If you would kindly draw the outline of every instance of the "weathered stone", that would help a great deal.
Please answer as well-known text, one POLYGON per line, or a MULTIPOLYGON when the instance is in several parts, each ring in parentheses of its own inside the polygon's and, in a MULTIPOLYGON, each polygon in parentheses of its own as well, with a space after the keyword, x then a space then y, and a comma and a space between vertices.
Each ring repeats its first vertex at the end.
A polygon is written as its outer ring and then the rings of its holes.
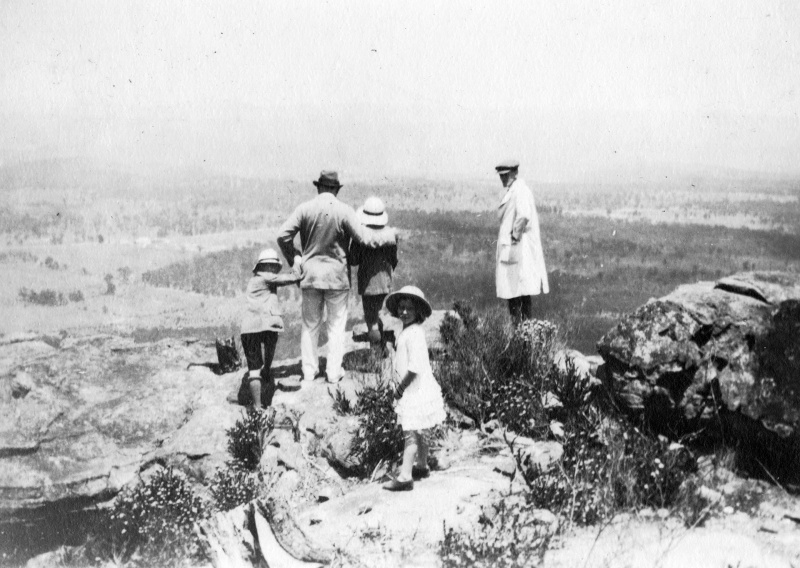
POLYGON ((187 362, 204 360, 202 347, 169 342, 160 342, 114 353, 108 348, 112 336, 69 337, 58 349, 38 340, 12 342, 0 345, 0 357, 10 369, 8 377, 28 375, 34 386, 25 396, 0 399, 0 517, 13 516, 20 510, 56 507, 67 511, 107 500, 135 477, 141 467, 154 459, 183 454, 186 460, 195 462, 211 452, 218 452, 225 431, 219 420, 227 406, 223 395, 230 387, 203 367, 186 368, 187 362), (219 404, 216 410, 210 410, 211 400, 219 404))
POLYGON ((698 432, 742 441, 772 471, 787 472, 797 468, 796 457, 800 451, 800 275, 772 272, 740 273, 715 283, 705 282, 682 286, 666 297, 649 302, 625 318, 599 341, 598 348, 605 362, 598 374, 620 403, 632 413, 642 415, 657 429, 674 434, 698 432))
POLYGON ((26 372, 22 371, 15 374, 11 384, 11 396, 16 399, 24 397, 37 386, 32 377, 26 372))

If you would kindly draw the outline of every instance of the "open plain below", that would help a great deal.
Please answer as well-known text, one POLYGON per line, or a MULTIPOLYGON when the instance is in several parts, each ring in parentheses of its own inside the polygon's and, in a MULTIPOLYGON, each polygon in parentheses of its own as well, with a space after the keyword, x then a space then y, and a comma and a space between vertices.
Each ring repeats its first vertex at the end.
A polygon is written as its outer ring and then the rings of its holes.
MULTIPOLYGON (((314 195, 310 180, 265 180, 205 174, 201 172, 130 174, 67 160, 0 169, 0 263, 5 285, 0 290, 0 377, 20 362, 11 351, 32 336, 45 345, 77 345, 94 336, 121 342, 130 353, 167 339, 186 340, 191 356, 167 350, 165 366, 214 360, 213 339, 237 334, 244 287, 255 254, 264 246, 275 246, 275 231, 294 206, 314 195)), ((741 175, 704 174, 657 181, 608 184, 539 184, 527 177, 536 194, 552 293, 539 301, 537 316, 557 322, 567 345, 591 356, 596 342, 626 312, 685 283, 718 278, 742 270, 778 270, 800 273, 800 181, 741 175)), ((495 207, 503 192, 496 180, 358 180, 345 186, 339 197, 355 208, 372 193, 383 198, 401 239, 396 285, 419 284, 438 309, 449 309, 456 300, 468 301, 480 311, 503 307, 494 297, 495 207)), ((616 518, 603 528, 582 529, 547 552, 547 566, 688 566, 692 555, 717 546, 720 566, 729 558, 756 558, 751 566, 798 565, 796 499, 761 483, 753 491, 776 495, 761 518, 734 511, 693 533, 652 511, 616 518), (736 540, 721 550, 716 531, 736 540), (780 563, 788 556, 795 564, 769 564, 773 553, 780 563)), ((361 494, 334 500, 319 510, 303 511, 301 518, 343 514, 342 526, 359 527, 353 534, 372 559, 387 565, 410 565, 410 551, 420 545, 413 533, 373 514, 368 527, 350 501, 373 498, 374 487, 362 487, 361 494)), ((288 329, 279 342, 279 359, 298 355, 300 291, 292 287, 282 290, 288 329)), ((458 468, 435 474, 434 481, 444 485, 483 459, 484 467, 469 482, 505 484, 479 451, 458 468)), ((322 521, 309 531, 331 546, 347 546, 333 524, 322 521)), ((184 374, 197 382, 217 379, 206 369, 194 368, 184 374)), ((361 319, 360 301, 354 293, 350 299, 351 326, 361 319)), ((465 506, 454 498, 446 503, 455 510, 465 506)))

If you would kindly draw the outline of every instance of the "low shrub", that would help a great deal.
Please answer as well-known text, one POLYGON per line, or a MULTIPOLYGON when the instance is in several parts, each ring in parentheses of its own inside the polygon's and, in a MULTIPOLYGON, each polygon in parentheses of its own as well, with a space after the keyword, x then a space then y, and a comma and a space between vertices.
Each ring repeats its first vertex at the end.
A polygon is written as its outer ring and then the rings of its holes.
POLYGON ((509 503, 500 500, 495 506, 495 513, 492 518, 482 516, 477 530, 473 533, 456 531, 445 526, 444 536, 438 552, 443 568, 469 567, 486 568, 519 568, 540 565, 554 533, 551 527, 540 524, 533 517, 532 507, 514 500, 509 503))
POLYGON ((109 532, 91 542, 94 557, 129 560, 134 554, 146 565, 173 565, 184 559, 196 557, 199 553, 199 546, 193 530, 194 524, 205 517, 207 512, 203 502, 194 492, 191 486, 183 475, 168 467, 157 472, 146 481, 131 489, 125 490, 118 495, 109 516, 109 522, 105 528, 109 532))
POLYGON ((536 320, 526 321, 514 329, 497 311, 478 317, 465 303, 457 302, 452 306, 458 317, 447 313, 440 327, 440 334, 446 347, 444 356, 436 361, 436 373, 446 401, 477 422, 482 423, 496 418, 507 427, 521 435, 538 436, 549 421, 542 403, 543 395, 547 392, 552 374, 558 371, 554 366, 555 351, 558 345, 556 326, 549 322, 536 320))
POLYGON ((342 388, 338 388, 334 391, 329 391, 329 397, 331 395, 333 407, 336 413, 342 416, 352 415, 355 414, 355 406, 341 389, 342 388))
POLYGON ((233 509, 242 504, 250 502, 258 496, 258 482, 254 474, 234 467, 228 467, 217 471, 211 481, 209 487, 216 508, 221 511, 227 511, 233 509))
POLYGON ((262 410, 258 410, 251 407, 247 409, 241 418, 234 425, 226 431, 228 436, 228 451, 232 458, 231 467, 252 471, 257 470, 263 451, 264 440, 272 430, 274 426, 275 411, 273 407, 262 410))
POLYGON ((59 306, 67 304, 67 302, 62 293, 49 289, 44 289, 37 292, 37 291, 23 287, 19 291, 19 296, 25 303, 46 306, 59 306))
POLYGON ((81 302, 85 300, 85 298, 83 294, 80 290, 76 290, 68 294, 68 298, 70 302, 81 302))
POLYGON ((370 475, 381 462, 391 462, 397 460, 400 456, 404 447, 402 429, 397 422, 397 416, 393 407, 394 395, 394 388, 388 380, 378 380, 377 384, 365 386, 356 392, 357 400, 354 409, 354 413, 359 416, 361 420, 359 428, 353 441, 353 451, 355 459, 359 463, 363 475, 370 475))
POLYGON ((622 418, 614 419, 587 409, 584 420, 573 420, 568 425, 563 443, 564 453, 557 467, 547 472, 542 472, 533 467, 523 467, 518 458, 529 492, 531 503, 540 508, 548 509, 577 524, 590 525, 608 518, 620 510, 631 510, 646 507, 661 508, 673 505, 678 497, 680 486, 696 469, 696 463, 692 455, 682 446, 648 435, 622 418))

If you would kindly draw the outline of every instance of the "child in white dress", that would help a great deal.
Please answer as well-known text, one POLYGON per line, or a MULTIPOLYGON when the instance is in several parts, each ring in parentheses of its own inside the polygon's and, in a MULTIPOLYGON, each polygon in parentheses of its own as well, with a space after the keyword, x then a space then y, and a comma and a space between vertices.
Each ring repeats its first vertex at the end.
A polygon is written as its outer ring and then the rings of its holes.
POLYGON ((429 429, 443 422, 446 416, 441 389, 433 374, 429 359, 424 329, 420 324, 431 315, 432 309, 421 290, 413 286, 406 286, 386 298, 387 311, 402 321, 403 329, 398 337, 395 361, 395 376, 398 381, 395 395, 398 400, 395 410, 404 433, 405 448, 399 476, 382 486, 387 490, 400 491, 413 489, 413 480, 427 477, 429 473, 427 461, 429 448, 429 429))

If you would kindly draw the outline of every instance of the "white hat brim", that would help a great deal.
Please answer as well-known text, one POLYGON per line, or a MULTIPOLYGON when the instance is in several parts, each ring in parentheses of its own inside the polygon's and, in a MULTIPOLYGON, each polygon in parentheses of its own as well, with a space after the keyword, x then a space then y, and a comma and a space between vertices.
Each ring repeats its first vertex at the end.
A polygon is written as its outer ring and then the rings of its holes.
POLYGON ((358 213, 361 223, 365 225, 385 226, 388 222, 388 215, 385 211, 378 215, 366 213, 363 208, 359 208, 358 213))
POLYGON ((401 299, 406 298, 413 300, 420 308, 421 312, 426 319, 432 315, 432 307, 426 299, 414 294, 401 291, 393 292, 388 295, 385 302, 386 308, 393 317, 397 317, 397 305, 401 299))

